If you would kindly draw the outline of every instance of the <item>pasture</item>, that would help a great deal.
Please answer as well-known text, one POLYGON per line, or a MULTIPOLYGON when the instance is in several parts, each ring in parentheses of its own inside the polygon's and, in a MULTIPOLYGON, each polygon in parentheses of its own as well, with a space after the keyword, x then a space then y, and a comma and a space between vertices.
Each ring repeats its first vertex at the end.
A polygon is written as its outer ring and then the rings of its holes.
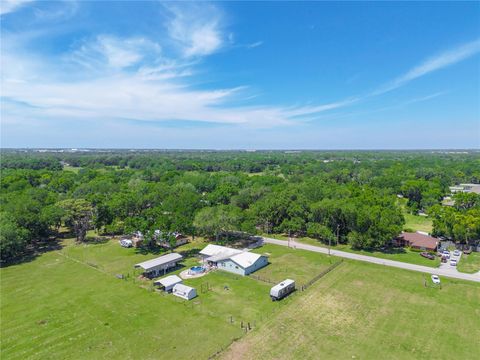
POLYGON ((295 303, 234 344, 219 357, 223 359, 319 359, 341 359, 452 359, 452 354, 459 359, 475 359, 478 355, 478 339, 480 335, 480 284, 442 278, 443 288, 435 288, 427 276, 429 287, 424 287, 424 274, 389 268, 366 263, 346 261, 296 299, 295 303))
MULTIPOLYGON (((193 358, 204 359, 228 346, 232 340, 245 334, 240 326, 242 322, 257 326, 280 309, 286 307, 295 297, 281 303, 272 303, 269 297, 270 284, 250 278, 217 271, 200 278, 185 280, 186 284, 197 288, 199 297, 189 302, 184 301, 173 296, 153 291, 152 281, 137 279, 133 270, 133 264, 155 257, 161 254, 142 254, 132 248, 128 249, 120 247, 116 241, 108 241, 104 243, 76 245, 72 239, 64 240, 63 249, 43 254, 30 262, 1 268, 1 338, 1 352, 4 359, 24 359, 105 358, 120 359, 193 358), (115 274, 129 275, 127 280, 116 279, 115 274)), ((266 268, 275 273, 276 256, 285 257, 285 250, 280 247, 269 246, 258 250, 269 252, 272 263, 266 268)), ((296 277, 296 269, 302 270, 302 255, 293 265, 284 264, 281 271, 291 271, 289 276, 296 277)), ((187 254, 204 246, 203 240, 180 247, 177 251, 187 254)), ((328 260, 326 256, 315 255, 320 270, 328 260)), ((184 260, 185 267, 198 263, 194 257, 184 260)), ((310 268, 314 271, 314 258, 308 260, 310 268)), ((173 273, 179 273, 183 268, 173 273)))

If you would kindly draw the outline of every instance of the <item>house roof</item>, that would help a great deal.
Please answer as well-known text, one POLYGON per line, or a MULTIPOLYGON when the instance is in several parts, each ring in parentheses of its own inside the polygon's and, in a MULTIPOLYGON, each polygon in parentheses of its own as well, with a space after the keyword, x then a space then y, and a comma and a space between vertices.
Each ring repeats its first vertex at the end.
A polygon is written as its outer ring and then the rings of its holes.
POLYGON ((247 268, 255 263, 258 259, 262 257, 264 255, 257 254, 246 251, 232 256, 229 258, 243 268, 247 268))
POLYGON ((186 294, 188 294, 190 291, 195 290, 195 289, 186 285, 179 283, 174 286, 173 291, 176 292, 186 294))
POLYGON ((208 256, 224 256, 228 257, 242 252, 243 251, 227 247, 212 244, 208 244, 205 248, 200 251, 200 254, 208 256))
POLYGON ((155 284, 159 284, 165 287, 168 287, 182 282, 182 279, 176 275, 170 275, 155 281, 155 284))
POLYGON ((160 257, 140 263, 136 264, 135 267, 140 267, 147 271, 150 269, 163 265, 181 260, 182 258, 181 254, 175 253, 169 253, 171 254, 164 255, 160 257))
POLYGON ((422 247, 427 248, 433 249, 437 246, 439 241, 437 238, 427 235, 416 232, 414 233, 407 232, 403 232, 399 237, 403 239, 408 242, 409 242, 410 246, 422 247))

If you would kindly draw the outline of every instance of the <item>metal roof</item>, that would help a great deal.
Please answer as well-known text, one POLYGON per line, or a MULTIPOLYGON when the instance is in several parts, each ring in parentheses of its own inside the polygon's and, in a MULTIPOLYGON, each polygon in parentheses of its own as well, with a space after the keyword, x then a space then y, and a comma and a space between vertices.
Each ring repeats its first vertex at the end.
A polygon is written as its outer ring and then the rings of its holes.
POLYGON ((180 254, 176 253, 169 253, 171 254, 164 255, 160 257, 140 263, 136 264, 135 267, 140 267, 147 271, 150 269, 173 262, 179 261, 183 258, 180 254))
POLYGON ((230 259, 239 265, 244 268, 247 268, 255 263, 258 259, 262 257, 262 255, 246 251, 235 255, 230 257, 230 259))
POLYGON ((227 247, 211 244, 210 244, 200 251, 200 254, 208 256, 215 256, 219 255, 224 256, 230 256, 241 252, 243 251, 227 247))
POLYGON ((187 294, 191 291, 196 289, 191 287, 190 287, 186 285, 179 283, 175 285, 173 291, 179 293, 187 294))
POLYGON ((153 283, 158 284, 159 284, 165 287, 169 287, 171 286, 182 282, 182 279, 176 275, 172 275, 165 277, 158 280, 153 283))

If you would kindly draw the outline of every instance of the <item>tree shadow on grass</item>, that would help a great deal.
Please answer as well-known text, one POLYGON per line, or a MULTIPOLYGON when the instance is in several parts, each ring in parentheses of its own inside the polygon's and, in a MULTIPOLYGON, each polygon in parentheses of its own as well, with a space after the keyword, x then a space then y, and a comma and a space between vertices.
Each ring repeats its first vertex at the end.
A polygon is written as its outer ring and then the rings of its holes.
POLYGON ((54 251, 58 251, 63 249, 63 245, 61 243, 61 239, 55 238, 50 238, 46 239, 42 239, 35 242, 27 248, 25 252, 21 256, 5 261, 0 262, 0 267, 3 268, 24 263, 30 262, 34 260, 41 255, 48 252, 54 251))

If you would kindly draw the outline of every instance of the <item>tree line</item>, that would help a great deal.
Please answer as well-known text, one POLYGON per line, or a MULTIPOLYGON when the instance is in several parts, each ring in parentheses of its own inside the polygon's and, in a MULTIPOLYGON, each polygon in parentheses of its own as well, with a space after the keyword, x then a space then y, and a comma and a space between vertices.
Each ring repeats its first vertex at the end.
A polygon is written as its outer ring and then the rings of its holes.
POLYGON ((448 186, 459 182, 478 182, 480 178, 479 156, 475 153, 460 157, 455 154, 432 154, 421 152, 304 152, 295 153, 275 152, 137 152, 118 151, 82 154, 70 153, 11 152, 2 153, 0 240, 1 260, 8 260, 21 256, 28 250, 57 237, 63 227, 70 229, 80 243, 87 239, 87 231, 92 229, 101 234, 119 235, 140 231, 148 235, 155 229, 170 232, 176 231, 191 235, 201 235, 226 242, 232 234, 285 233, 293 235, 307 235, 322 242, 335 241, 349 243, 356 248, 376 248, 386 246, 404 227, 404 219, 396 196, 401 195, 407 199, 407 207, 410 212, 427 211, 434 219, 434 233, 465 242, 480 238, 478 194, 455 198, 455 207, 447 208, 441 206, 442 197, 448 193, 448 186))

